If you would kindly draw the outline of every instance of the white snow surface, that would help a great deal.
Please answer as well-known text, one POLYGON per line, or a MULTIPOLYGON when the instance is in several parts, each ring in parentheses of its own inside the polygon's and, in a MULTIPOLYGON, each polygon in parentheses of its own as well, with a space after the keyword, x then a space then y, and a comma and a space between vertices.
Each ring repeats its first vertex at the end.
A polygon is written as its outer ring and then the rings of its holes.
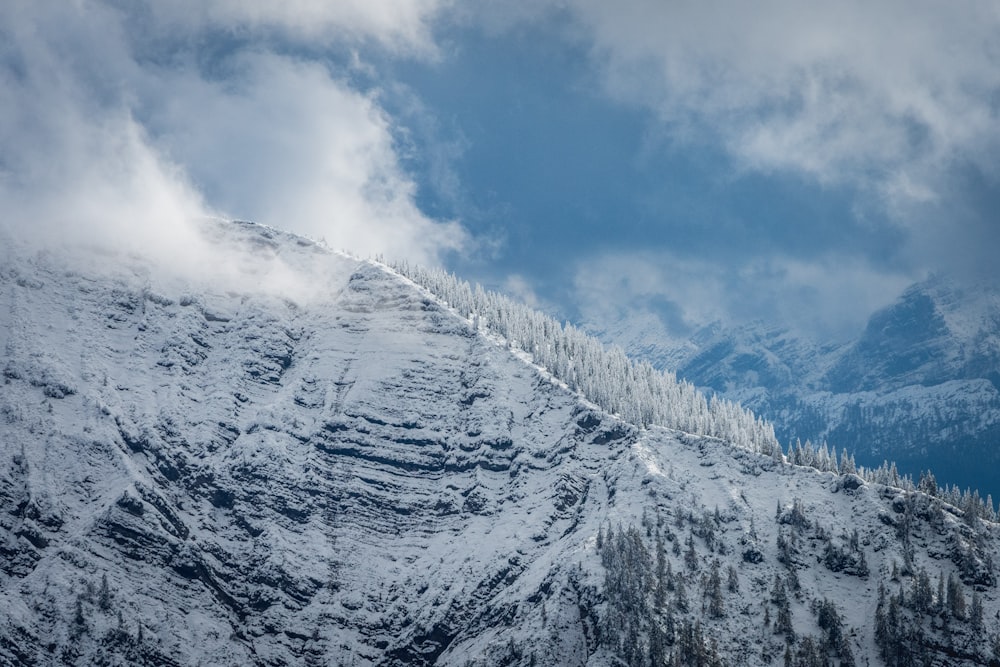
MULTIPOLYGON (((858 664, 878 664, 872 633, 878 580, 904 559, 894 527, 903 492, 874 484, 848 490, 839 476, 789 466, 713 440, 659 428, 640 430, 603 413, 382 265, 355 259, 253 224, 212 226, 215 243, 246 248, 240 262, 258 281, 196 279, 149 268, 142 257, 90 250, 33 252, 11 241, 0 256, 0 347, 4 350, 0 413, 0 664, 300 665, 517 664, 615 665, 611 650, 598 639, 605 573, 596 546, 597 531, 630 526, 671 527, 680 541, 717 509, 715 548, 695 537, 701 564, 695 573, 669 552, 672 569, 690 573, 691 621, 700 621, 729 665, 777 664, 785 644, 760 622, 774 576, 787 570, 777 559, 778 514, 798 499, 808 519, 841 541, 856 528, 872 575, 864 579, 823 568, 821 543, 804 537, 797 571, 803 590, 791 607, 797 633, 818 633, 809 602, 830 598, 845 616, 858 664), (738 569, 739 591, 726 593, 724 618, 706 615, 698 577, 716 559, 738 569), (742 557, 750 548, 760 550, 761 563, 742 557)), ((976 538, 996 557, 998 530, 984 521, 974 534, 949 507, 942 528, 916 522, 914 563, 936 575, 957 573, 952 547, 976 538)), ((995 585, 980 585, 987 620, 1000 611, 995 585)))

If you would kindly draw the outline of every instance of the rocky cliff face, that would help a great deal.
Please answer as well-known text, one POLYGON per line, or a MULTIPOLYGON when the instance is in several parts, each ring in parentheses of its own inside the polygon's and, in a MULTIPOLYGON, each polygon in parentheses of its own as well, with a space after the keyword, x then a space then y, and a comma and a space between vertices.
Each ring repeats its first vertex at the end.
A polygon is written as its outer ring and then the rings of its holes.
POLYGON ((939 599, 947 633, 929 619, 925 651, 974 665, 991 660, 998 535, 993 516, 964 511, 929 495, 794 466, 713 440, 659 428, 639 429, 599 410, 519 354, 456 315, 432 295, 378 264, 337 255, 304 241, 251 225, 229 225, 216 235, 220 247, 240 247, 242 263, 309 266, 310 289, 295 291, 199 281, 150 270, 141 257, 104 254, 98 263, 9 245, 0 268, 0 343, 5 351, 0 402, 0 661, 6 664, 301 665, 596 665, 703 659, 728 664, 767 664, 783 655, 877 656, 885 639, 877 639, 879 582, 907 591, 921 572, 943 577, 980 605, 980 614, 950 614, 939 599))
POLYGON ((874 315, 862 335, 824 376, 822 384, 834 393, 893 390, 909 386, 932 386, 951 381, 987 380, 996 383, 1000 376, 1000 296, 985 287, 980 295, 962 290, 941 278, 910 287, 896 303, 874 315))

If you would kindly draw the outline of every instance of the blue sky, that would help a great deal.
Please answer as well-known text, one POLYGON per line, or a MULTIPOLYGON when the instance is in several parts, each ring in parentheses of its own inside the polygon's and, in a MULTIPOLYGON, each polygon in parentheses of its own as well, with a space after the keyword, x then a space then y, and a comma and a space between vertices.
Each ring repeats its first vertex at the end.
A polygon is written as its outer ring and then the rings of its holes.
POLYGON ((937 271, 996 282, 1000 227, 1000 13, 992 2, 765 3, 564 0, 456 2, 446 0, 235 2, 216 0, 153 3, 106 0, 34 4, 15 0, 0 7, 0 210, 20 234, 44 230, 157 244, 177 237, 189 218, 210 215, 249 219, 325 239, 331 246, 446 266, 467 278, 519 296, 562 317, 589 323, 657 321, 663 336, 683 336, 707 322, 764 319, 826 339, 846 338, 911 282, 937 271))

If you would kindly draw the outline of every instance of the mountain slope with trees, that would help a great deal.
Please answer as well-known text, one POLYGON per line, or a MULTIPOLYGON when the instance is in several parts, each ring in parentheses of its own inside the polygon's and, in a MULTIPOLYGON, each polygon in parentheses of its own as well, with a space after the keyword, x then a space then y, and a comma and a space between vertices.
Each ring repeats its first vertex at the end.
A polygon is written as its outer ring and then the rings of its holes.
POLYGON ((151 269, 143 256, 114 254, 81 261, 81 250, 36 252, 7 243, 0 267, 0 343, 5 351, 0 407, 0 662, 12 664, 255 665, 989 664, 1000 659, 996 562, 1000 535, 991 501, 900 475, 893 466, 868 470, 823 448, 780 447, 769 426, 735 404, 717 400, 508 300, 477 290, 447 275, 406 269, 403 273, 255 225, 211 223, 218 251, 261 274, 276 263, 307 268, 309 291, 217 283, 151 269))

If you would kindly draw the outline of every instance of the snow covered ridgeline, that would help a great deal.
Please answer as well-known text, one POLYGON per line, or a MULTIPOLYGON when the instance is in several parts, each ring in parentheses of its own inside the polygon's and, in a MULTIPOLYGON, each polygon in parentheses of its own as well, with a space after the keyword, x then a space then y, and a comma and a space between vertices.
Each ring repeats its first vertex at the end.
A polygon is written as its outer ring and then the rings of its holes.
MULTIPOLYGON (((893 464, 887 461, 875 469, 858 466, 846 449, 839 454, 824 443, 789 443, 786 459, 771 424, 736 402, 713 395, 709 398, 687 381, 678 380, 674 372, 657 370, 650 362, 629 358, 620 347, 606 345, 568 323, 563 324, 513 299, 472 285, 443 270, 396 263, 390 267, 429 292, 472 324, 473 329, 497 336, 510 348, 528 353, 530 360, 601 408, 640 428, 656 425, 715 438, 727 444, 798 465, 811 467, 823 472, 857 475, 868 482, 888 485, 913 491, 918 485, 910 476, 899 474, 893 464)), ((939 489, 931 473, 926 474, 934 492, 949 503, 993 522, 997 516, 991 496, 982 499, 978 491, 949 486, 939 489)))
POLYGON ((391 267, 433 294, 480 330, 499 336, 510 346, 530 354, 533 362, 601 408, 632 424, 644 427, 655 425, 717 438, 738 447, 769 456, 782 454, 772 426, 735 402, 713 397, 709 400, 690 383, 679 381, 672 372, 656 370, 649 362, 631 360, 619 347, 605 347, 601 342, 569 324, 562 325, 554 319, 510 298, 470 284, 441 269, 426 269, 399 262, 391 267))

